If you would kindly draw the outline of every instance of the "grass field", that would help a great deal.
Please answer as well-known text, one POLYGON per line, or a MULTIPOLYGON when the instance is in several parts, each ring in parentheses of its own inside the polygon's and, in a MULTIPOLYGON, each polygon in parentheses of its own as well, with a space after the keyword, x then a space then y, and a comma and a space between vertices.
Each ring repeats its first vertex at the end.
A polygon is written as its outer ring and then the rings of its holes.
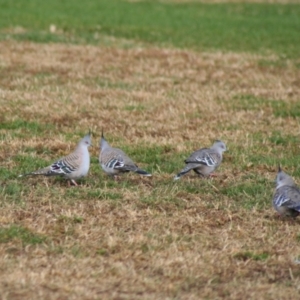
POLYGON ((299 150, 300 118, 299 18, 300 4, 235 3, 189 3, 177 1, 88 1, 84 7, 77 1, 52 1, 37 5, 38 1, 0 1, 0 162, 0 299, 298 299, 300 291, 300 269, 297 261, 300 257, 299 220, 286 220, 278 218, 271 205, 275 177, 278 164, 300 184, 299 150), (68 187, 65 179, 33 177, 17 178, 19 174, 40 168, 69 153, 89 129, 93 131, 90 172, 79 187, 68 187), (148 178, 128 173, 115 182, 104 174, 98 164, 98 146, 102 129, 111 145, 124 149, 144 169, 154 174, 148 178), (228 149, 214 179, 202 179, 191 173, 174 183, 173 177, 183 167, 185 158, 194 150, 211 145, 216 138, 225 141, 228 149), (198 25, 193 21, 200 16, 202 21, 198 25))

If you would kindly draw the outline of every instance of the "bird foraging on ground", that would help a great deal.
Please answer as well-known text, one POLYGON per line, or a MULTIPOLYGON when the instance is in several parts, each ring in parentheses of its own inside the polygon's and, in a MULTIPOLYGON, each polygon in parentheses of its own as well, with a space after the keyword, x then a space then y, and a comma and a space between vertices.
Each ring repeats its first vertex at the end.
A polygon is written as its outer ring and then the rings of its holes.
POLYGON ((222 161, 222 155, 225 150, 226 152, 226 146, 224 142, 218 140, 214 142, 211 148, 203 148, 196 151, 191 154, 185 161, 186 165, 174 178, 174 180, 177 180, 187 173, 192 170, 198 174, 205 177, 212 175, 212 172, 218 168, 222 161))
POLYGON ((296 185, 292 177, 287 174, 281 170, 279 165, 278 172, 276 178, 276 187, 275 192, 273 198, 273 206, 280 216, 284 216, 296 218, 300 213, 300 189, 296 185))
POLYGON ((76 148, 73 152, 66 156, 60 159, 49 166, 35 171, 20 175, 18 176, 21 177, 31 175, 58 176, 62 176, 71 181, 74 185, 78 185, 75 180, 86 176, 89 170, 90 164, 90 157, 88 147, 92 145, 91 142, 91 134, 89 133, 83 137, 78 143, 76 148))
POLYGON ((104 172, 109 175, 113 177, 118 174, 132 171, 141 175, 146 176, 152 176, 151 174, 139 168, 121 149, 111 147, 104 137, 103 133, 102 131, 102 136, 100 142, 100 147, 99 162, 104 172))

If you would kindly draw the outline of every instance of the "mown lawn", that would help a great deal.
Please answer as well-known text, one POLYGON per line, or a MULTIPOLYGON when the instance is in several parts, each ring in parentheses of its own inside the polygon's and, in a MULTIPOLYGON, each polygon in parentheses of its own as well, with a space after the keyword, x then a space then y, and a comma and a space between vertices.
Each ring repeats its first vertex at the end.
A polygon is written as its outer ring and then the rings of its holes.
POLYGON ((42 3, 34 1, 0 1, 0 111, 0 270, 0 296, 5 299, 297 299, 299 295, 299 220, 287 220, 278 218, 271 204, 278 164, 299 183, 300 86, 298 20, 296 15, 300 5, 245 3, 212 4, 145 1, 137 2, 113 1, 54 1, 42 3), (19 174, 40 168, 69 153, 89 128, 93 132, 90 171, 79 187, 68 187, 64 178, 18 177, 19 174), (228 149, 214 179, 202 179, 191 173, 174 183, 173 177, 183 167, 185 158, 194 150, 211 145, 216 138, 225 141, 228 149), (153 173, 153 177, 147 178, 129 173, 114 181, 105 175, 98 165, 98 146, 102 129, 111 145, 124 149, 143 169, 153 173))
MULTIPOLYGON (((18 0, 14 1, 0 0, 0 23, 1 33, 0 38, 5 39, 13 38, 21 40, 29 40, 39 42, 60 42, 104 44, 111 43, 105 36, 110 36, 166 46, 203 50, 220 50, 238 52, 251 52, 269 54, 274 52, 285 58, 299 58, 300 44, 300 4, 279 3, 275 4, 265 3, 211 3, 180 1, 152 1, 88 0, 83 3, 77 0, 62 1, 58 0, 48 1, 30 0, 26 1, 18 0)), ((126 47, 134 46, 130 44, 126 47)))

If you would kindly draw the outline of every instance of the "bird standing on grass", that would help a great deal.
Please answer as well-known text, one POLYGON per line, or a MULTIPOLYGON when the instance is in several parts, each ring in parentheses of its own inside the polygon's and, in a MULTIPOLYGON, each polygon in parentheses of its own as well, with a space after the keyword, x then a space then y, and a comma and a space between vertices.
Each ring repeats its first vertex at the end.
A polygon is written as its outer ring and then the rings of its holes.
POLYGON ((151 174, 139 168, 121 149, 111 147, 105 139, 102 131, 102 136, 100 142, 100 147, 99 162, 104 172, 109 175, 113 177, 118 174, 132 171, 141 175, 146 176, 152 176, 151 174))
POLYGON ((212 146, 211 148, 203 148, 196 151, 191 154, 185 161, 186 165, 185 168, 180 171, 174 178, 174 180, 177 180, 187 173, 192 170, 198 174, 206 177, 210 175, 212 176, 212 172, 218 168, 222 161, 222 155, 225 150, 226 152, 226 146, 224 142, 217 140, 212 146))
POLYGON ((89 170, 90 164, 90 157, 88 147, 92 145, 91 142, 91 134, 89 133, 81 139, 76 148, 73 152, 57 161, 45 168, 40 169, 36 171, 20 175, 18 176, 21 177, 31 175, 57 176, 59 175, 63 176, 68 179, 76 186, 78 185, 75 180, 86 176, 89 170))
POLYGON ((281 170, 280 165, 279 167, 276 179, 276 188, 273 199, 273 206, 280 216, 287 216, 295 218, 300 214, 300 189, 296 185, 291 177, 281 170))

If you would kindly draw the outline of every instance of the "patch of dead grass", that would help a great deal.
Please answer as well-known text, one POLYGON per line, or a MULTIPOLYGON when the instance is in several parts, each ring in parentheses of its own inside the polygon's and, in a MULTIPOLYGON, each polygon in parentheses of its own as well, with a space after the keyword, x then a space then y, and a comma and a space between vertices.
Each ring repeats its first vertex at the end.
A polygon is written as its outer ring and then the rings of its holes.
MULTIPOLYGON (((15 241, 0 245, 1 274, 0 285, 3 299, 173 299, 225 298, 236 299, 266 298, 295 299, 299 296, 299 267, 293 262, 299 255, 298 221, 288 222, 275 218, 271 205, 262 211, 254 206, 252 210, 243 208, 242 202, 250 200, 248 195, 235 200, 222 192, 222 188, 243 183, 243 176, 251 174, 273 181, 275 170, 269 163, 256 164, 249 161, 252 154, 262 157, 274 156, 280 160, 290 151, 280 145, 276 148, 269 138, 273 131, 297 135, 300 129, 298 118, 275 118, 272 109, 262 103, 260 110, 235 109, 231 104, 237 96, 246 95, 293 103, 299 100, 300 87, 296 84, 300 71, 290 63, 283 68, 261 67, 258 61, 263 57, 231 53, 205 53, 153 48, 118 49, 89 46, 48 45, 28 43, 1 42, 0 63, 1 68, 0 87, 1 123, 8 123, 19 119, 40 124, 52 124, 46 135, 42 132, 33 133, 27 128, 1 129, 0 151, 1 167, 17 172, 19 165, 12 157, 19 155, 36 157, 50 161, 69 152, 83 133, 90 128, 94 131, 93 143, 97 146, 102 127, 114 146, 144 147, 169 146, 173 156, 181 156, 200 147, 209 146, 214 139, 221 138, 228 144, 229 150, 215 180, 206 182, 192 175, 182 178, 183 183, 173 184, 171 175, 157 168, 152 179, 128 175, 112 187, 97 165, 93 165, 88 179, 77 194, 75 189, 67 190, 65 183, 41 178, 30 178, 18 182, 29 190, 21 194, 22 205, 3 201, 0 216, 1 225, 18 224, 49 238, 43 245, 24 247, 15 241), (89 196, 89 192, 97 189, 108 196, 89 196), (248 253, 256 257, 267 252, 267 259, 250 259, 248 253), (187 192, 187 185, 200 188, 198 193, 187 192), (109 199, 109 193, 121 194, 121 199, 109 199), (22 152, 29 146, 36 152, 22 152), (70 201, 69 193, 74 193, 74 201, 70 201)), ((266 187, 266 197, 272 198, 272 190, 266 187)), ((96 147, 90 150, 93 157, 99 155, 96 147)), ((15 183, 15 179, 6 179, 2 184, 15 183)))

